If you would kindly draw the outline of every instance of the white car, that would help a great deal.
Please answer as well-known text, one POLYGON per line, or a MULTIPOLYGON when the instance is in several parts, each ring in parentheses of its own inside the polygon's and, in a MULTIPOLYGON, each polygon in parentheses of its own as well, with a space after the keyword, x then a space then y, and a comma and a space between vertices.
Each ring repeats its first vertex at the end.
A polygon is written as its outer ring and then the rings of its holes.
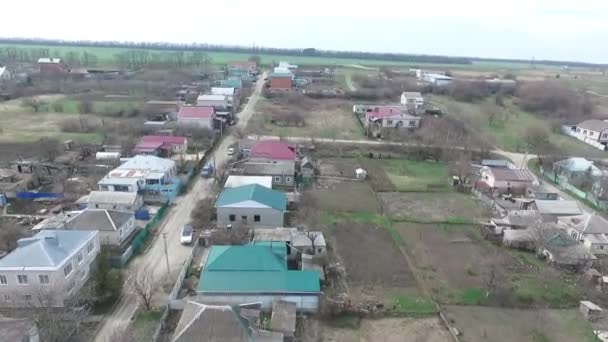
POLYGON ((235 151, 235 148, 231 147, 229 149, 228 147, 227 154, 229 156, 230 156, 234 155, 235 151))
POLYGON ((188 244, 192 243, 193 239, 193 228, 190 224, 186 224, 181 228, 180 237, 180 243, 183 244, 188 244))

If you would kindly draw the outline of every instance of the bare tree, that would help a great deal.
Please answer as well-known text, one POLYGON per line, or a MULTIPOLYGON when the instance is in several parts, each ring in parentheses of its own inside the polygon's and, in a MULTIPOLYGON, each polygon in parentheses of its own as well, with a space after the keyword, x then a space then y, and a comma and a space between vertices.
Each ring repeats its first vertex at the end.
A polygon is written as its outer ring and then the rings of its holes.
POLYGON ((155 277, 154 271, 146 266, 138 270, 134 276, 131 281, 131 287, 133 291, 140 299, 146 310, 151 310, 152 298, 160 286, 160 280, 155 277))
POLYGON ((457 153, 457 158, 449 162, 449 168, 452 174, 458 176, 461 181, 465 183, 471 175, 473 171, 471 165, 471 154, 464 152, 462 153, 457 153))
POLYGON ((306 230, 305 228, 305 234, 307 238, 311 241, 311 255, 315 255, 316 253, 316 241, 321 235, 322 237, 322 233, 318 231, 313 231, 307 228, 306 230))
POLYGON ((23 100, 22 101, 22 105, 25 107, 30 107, 35 111, 33 112, 38 112, 42 106, 44 106, 48 104, 47 102, 37 98, 33 97, 30 97, 23 100))
POLYGON ((198 201, 195 208, 191 213, 191 217, 193 226, 198 229, 203 229, 208 228, 211 221, 215 218, 215 214, 214 201, 210 198, 205 198, 198 201))
POLYGON ((82 114, 92 113, 93 111, 93 103, 90 101, 81 101, 78 106, 79 113, 82 114))
POLYGON ((53 163, 58 156, 61 152, 61 145, 59 141, 55 139, 44 138, 39 141, 39 147, 41 152, 44 157, 48 162, 53 163))

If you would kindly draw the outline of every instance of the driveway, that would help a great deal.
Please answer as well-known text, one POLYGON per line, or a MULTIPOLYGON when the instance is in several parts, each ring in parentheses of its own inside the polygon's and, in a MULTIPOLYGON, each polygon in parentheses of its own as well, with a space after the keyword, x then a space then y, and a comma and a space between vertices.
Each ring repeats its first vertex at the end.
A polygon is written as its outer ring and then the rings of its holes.
MULTIPOLYGON (((189 192, 183 196, 177 198, 163 222, 155 239, 145 253, 131 261, 126 270, 125 274, 132 275, 140 269, 145 268, 153 271, 157 279, 163 279, 164 284, 173 284, 176 279, 183 264, 192 252, 192 247, 180 244, 179 239, 180 228, 190 221, 190 214, 199 200, 213 195, 214 178, 202 178, 195 175, 195 180, 189 192), (163 238, 166 238, 170 272, 167 270, 163 238)), ((95 339, 96 342, 110 342, 115 334, 126 328, 139 306, 139 299, 128 287, 128 281, 123 295, 113 312, 102 322, 95 339)), ((255 110, 255 106, 260 96, 265 75, 262 75, 256 84, 255 89, 246 105, 241 112, 237 114, 238 120, 236 127, 244 129, 255 110)), ((229 132, 215 149, 215 162, 218 167, 222 167, 227 162, 227 149, 236 141, 234 136, 229 132)))

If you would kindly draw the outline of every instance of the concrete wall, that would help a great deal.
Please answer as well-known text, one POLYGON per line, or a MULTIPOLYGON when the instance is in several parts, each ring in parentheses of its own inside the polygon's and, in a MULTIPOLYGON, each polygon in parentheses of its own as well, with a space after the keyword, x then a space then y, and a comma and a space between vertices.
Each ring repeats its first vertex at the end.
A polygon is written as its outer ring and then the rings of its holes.
POLYGON ((213 128, 213 118, 196 119, 182 118, 178 118, 178 124, 188 126, 193 126, 201 128, 206 128, 212 130, 213 128))
POLYGON ((135 228, 135 219, 133 215, 122 227, 118 227, 116 231, 99 231, 99 240, 101 245, 108 245, 117 246, 121 245, 124 240, 129 237, 135 228))
POLYGON ((273 228, 274 227, 282 227, 284 224, 284 213, 272 208, 217 208, 217 228, 225 228, 228 224, 232 224, 234 228, 243 226, 260 228, 261 227, 273 228), (254 222, 254 215, 260 215, 260 222, 254 222), (242 216, 247 216, 247 225, 243 224, 242 216), (235 215, 235 221, 230 221, 230 216, 231 214, 235 215))
POLYGON ((136 201, 132 204, 125 204, 103 203, 98 203, 90 202, 88 205, 89 208, 95 209, 116 210, 121 211, 134 212, 139 209, 143 206, 143 199, 141 196, 137 196, 136 201))
POLYGON ((246 303, 251 303, 262 302, 262 311, 269 312, 272 310, 272 303, 279 300, 292 302, 296 304, 297 311, 307 313, 317 313, 319 309, 319 297, 316 295, 287 295, 273 294, 231 295, 219 295, 199 294, 198 298, 202 303, 209 304, 213 304, 238 305, 246 303))

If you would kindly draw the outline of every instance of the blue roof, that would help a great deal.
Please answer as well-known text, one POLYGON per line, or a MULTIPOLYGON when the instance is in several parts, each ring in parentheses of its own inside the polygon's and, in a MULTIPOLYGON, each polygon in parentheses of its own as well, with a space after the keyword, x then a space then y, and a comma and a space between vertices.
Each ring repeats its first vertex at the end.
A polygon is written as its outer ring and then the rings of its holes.
POLYGON ((287 203, 287 198, 285 193, 267 188, 257 184, 250 184, 237 187, 224 189, 217 200, 215 206, 220 207, 228 206, 247 201, 253 201, 275 209, 281 211, 286 211, 287 203))
POLYGON ((44 230, 32 237, 18 240, 18 247, 10 253, 0 260, 0 268, 7 267, 53 267, 61 264, 74 252, 83 244, 97 234, 97 231, 57 230, 44 230))

